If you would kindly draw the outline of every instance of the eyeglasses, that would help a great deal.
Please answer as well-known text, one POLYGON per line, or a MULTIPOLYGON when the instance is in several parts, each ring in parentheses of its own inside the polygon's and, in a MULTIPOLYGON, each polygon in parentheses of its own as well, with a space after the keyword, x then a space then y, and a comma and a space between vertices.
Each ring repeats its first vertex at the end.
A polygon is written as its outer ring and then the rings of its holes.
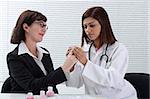
POLYGON ((40 27, 45 29, 46 31, 48 28, 47 24, 42 21, 34 21, 34 23, 38 24, 40 27))

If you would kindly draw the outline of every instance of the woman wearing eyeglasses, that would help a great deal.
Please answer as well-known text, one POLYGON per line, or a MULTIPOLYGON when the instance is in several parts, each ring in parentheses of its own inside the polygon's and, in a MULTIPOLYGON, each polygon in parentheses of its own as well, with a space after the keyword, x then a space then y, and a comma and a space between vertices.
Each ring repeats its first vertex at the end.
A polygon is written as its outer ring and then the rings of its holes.
POLYGON ((33 94, 39 94, 41 89, 46 91, 48 86, 52 86, 55 93, 59 93, 58 92, 56 85, 66 81, 65 72, 68 72, 74 62, 75 57, 71 57, 67 58, 63 65, 55 70, 54 70, 52 61, 50 55, 49 51, 42 47, 38 46, 38 44, 37 43, 42 41, 46 31, 48 29, 46 23, 47 19, 44 15, 39 12, 35 11, 27 10, 20 15, 14 28, 13 33, 11 39, 11 43, 13 44, 17 44, 17 46, 12 52, 8 53, 7 57, 7 61, 9 72, 10 77, 9 78, 10 83, 9 81, 11 87, 8 92, 11 93, 24 93, 33 92, 33 94))
POLYGON ((108 98, 106 99, 137 99, 136 92, 136 91, 132 85, 127 81, 124 78, 128 65, 128 52, 125 46, 117 41, 113 33, 107 13, 102 7, 94 7, 90 8, 83 14, 82 19, 82 42, 81 47, 83 48, 77 47, 70 47, 67 53, 72 53, 73 57, 75 55, 79 62, 75 64, 75 66, 69 71, 72 72, 68 75, 66 84, 67 86, 71 86, 79 88, 80 87, 84 84, 85 88, 85 93, 87 94, 94 95, 98 95, 103 96, 108 98))

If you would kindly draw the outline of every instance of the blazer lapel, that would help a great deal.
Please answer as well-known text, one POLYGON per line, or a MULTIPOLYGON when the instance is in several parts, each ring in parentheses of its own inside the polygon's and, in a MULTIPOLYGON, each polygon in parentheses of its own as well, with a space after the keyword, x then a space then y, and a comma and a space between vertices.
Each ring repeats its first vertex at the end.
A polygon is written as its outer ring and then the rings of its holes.
POLYGON ((50 54, 43 54, 42 62, 44 66, 44 67, 47 72, 48 73, 53 70, 54 70, 52 61, 49 55, 50 54))
POLYGON ((27 67, 31 69, 31 68, 35 70, 33 71, 36 71, 37 74, 37 72, 40 73, 42 75, 44 75, 43 71, 42 71, 33 58, 34 57, 32 57, 28 54, 23 54, 22 56, 24 60, 25 61, 29 63, 30 65, 27 67))

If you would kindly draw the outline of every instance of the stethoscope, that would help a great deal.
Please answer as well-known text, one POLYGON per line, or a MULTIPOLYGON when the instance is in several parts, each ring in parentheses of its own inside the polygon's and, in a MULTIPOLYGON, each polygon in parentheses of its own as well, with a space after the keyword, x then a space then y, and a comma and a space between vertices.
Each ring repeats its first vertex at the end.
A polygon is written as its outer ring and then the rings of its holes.
MULTIPOLYGON (((105 52, 103 53, 102 51, 102 54, 100 58, 100 62, 105 56, 106 58, 106 63, 108 63, 108 59, 109 59, 108 55, 106 53, 108 48, 108 44, 107 43, 105 50, 104 48, 105 52)), ((94 44, 92 43, 89 48, 88 55, 90 57, 88 57, 90 61, 91 57, 90 59, 91 55, 90 54, 92 45, 94 44)))

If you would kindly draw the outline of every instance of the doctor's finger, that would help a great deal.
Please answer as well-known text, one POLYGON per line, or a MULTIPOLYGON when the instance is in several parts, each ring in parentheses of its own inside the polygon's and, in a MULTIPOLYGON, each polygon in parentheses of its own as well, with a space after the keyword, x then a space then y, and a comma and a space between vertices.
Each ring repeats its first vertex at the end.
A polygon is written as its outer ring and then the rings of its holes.
POLYGON ((78 50, 74 50, 74 54, 76 57, 82 64, 86 64, 87 60, 86 55, 85 54, 78 50), (79 51, 79 53, 77 52, 79 51), (78 54, 77 55, 77 53, 78 53, 78 54))
POLYGON ((78 58, 76 59, 81 59, 83 55, 82 52, 77 49, 74 49, 73 51, 74 55, 78 58))
POLYGON ((75 47, 75 49, 81 52, 83 52, 83 49, 79 47, 75 47))
POLYGON ((73 51, 72 49, 73 56, 74 54, 77 58, 79 56, 79 52, 78 51, 74 49, 73 51))
POLYGON ((83 49, 79 47, 75 47, 74 49, 79 52, 83 53, 83 49))
POLYGON ((77 48, 73 48, 75 49, 73 50, 75 54, 78 54, 79 55, 83 53, 77 48))

